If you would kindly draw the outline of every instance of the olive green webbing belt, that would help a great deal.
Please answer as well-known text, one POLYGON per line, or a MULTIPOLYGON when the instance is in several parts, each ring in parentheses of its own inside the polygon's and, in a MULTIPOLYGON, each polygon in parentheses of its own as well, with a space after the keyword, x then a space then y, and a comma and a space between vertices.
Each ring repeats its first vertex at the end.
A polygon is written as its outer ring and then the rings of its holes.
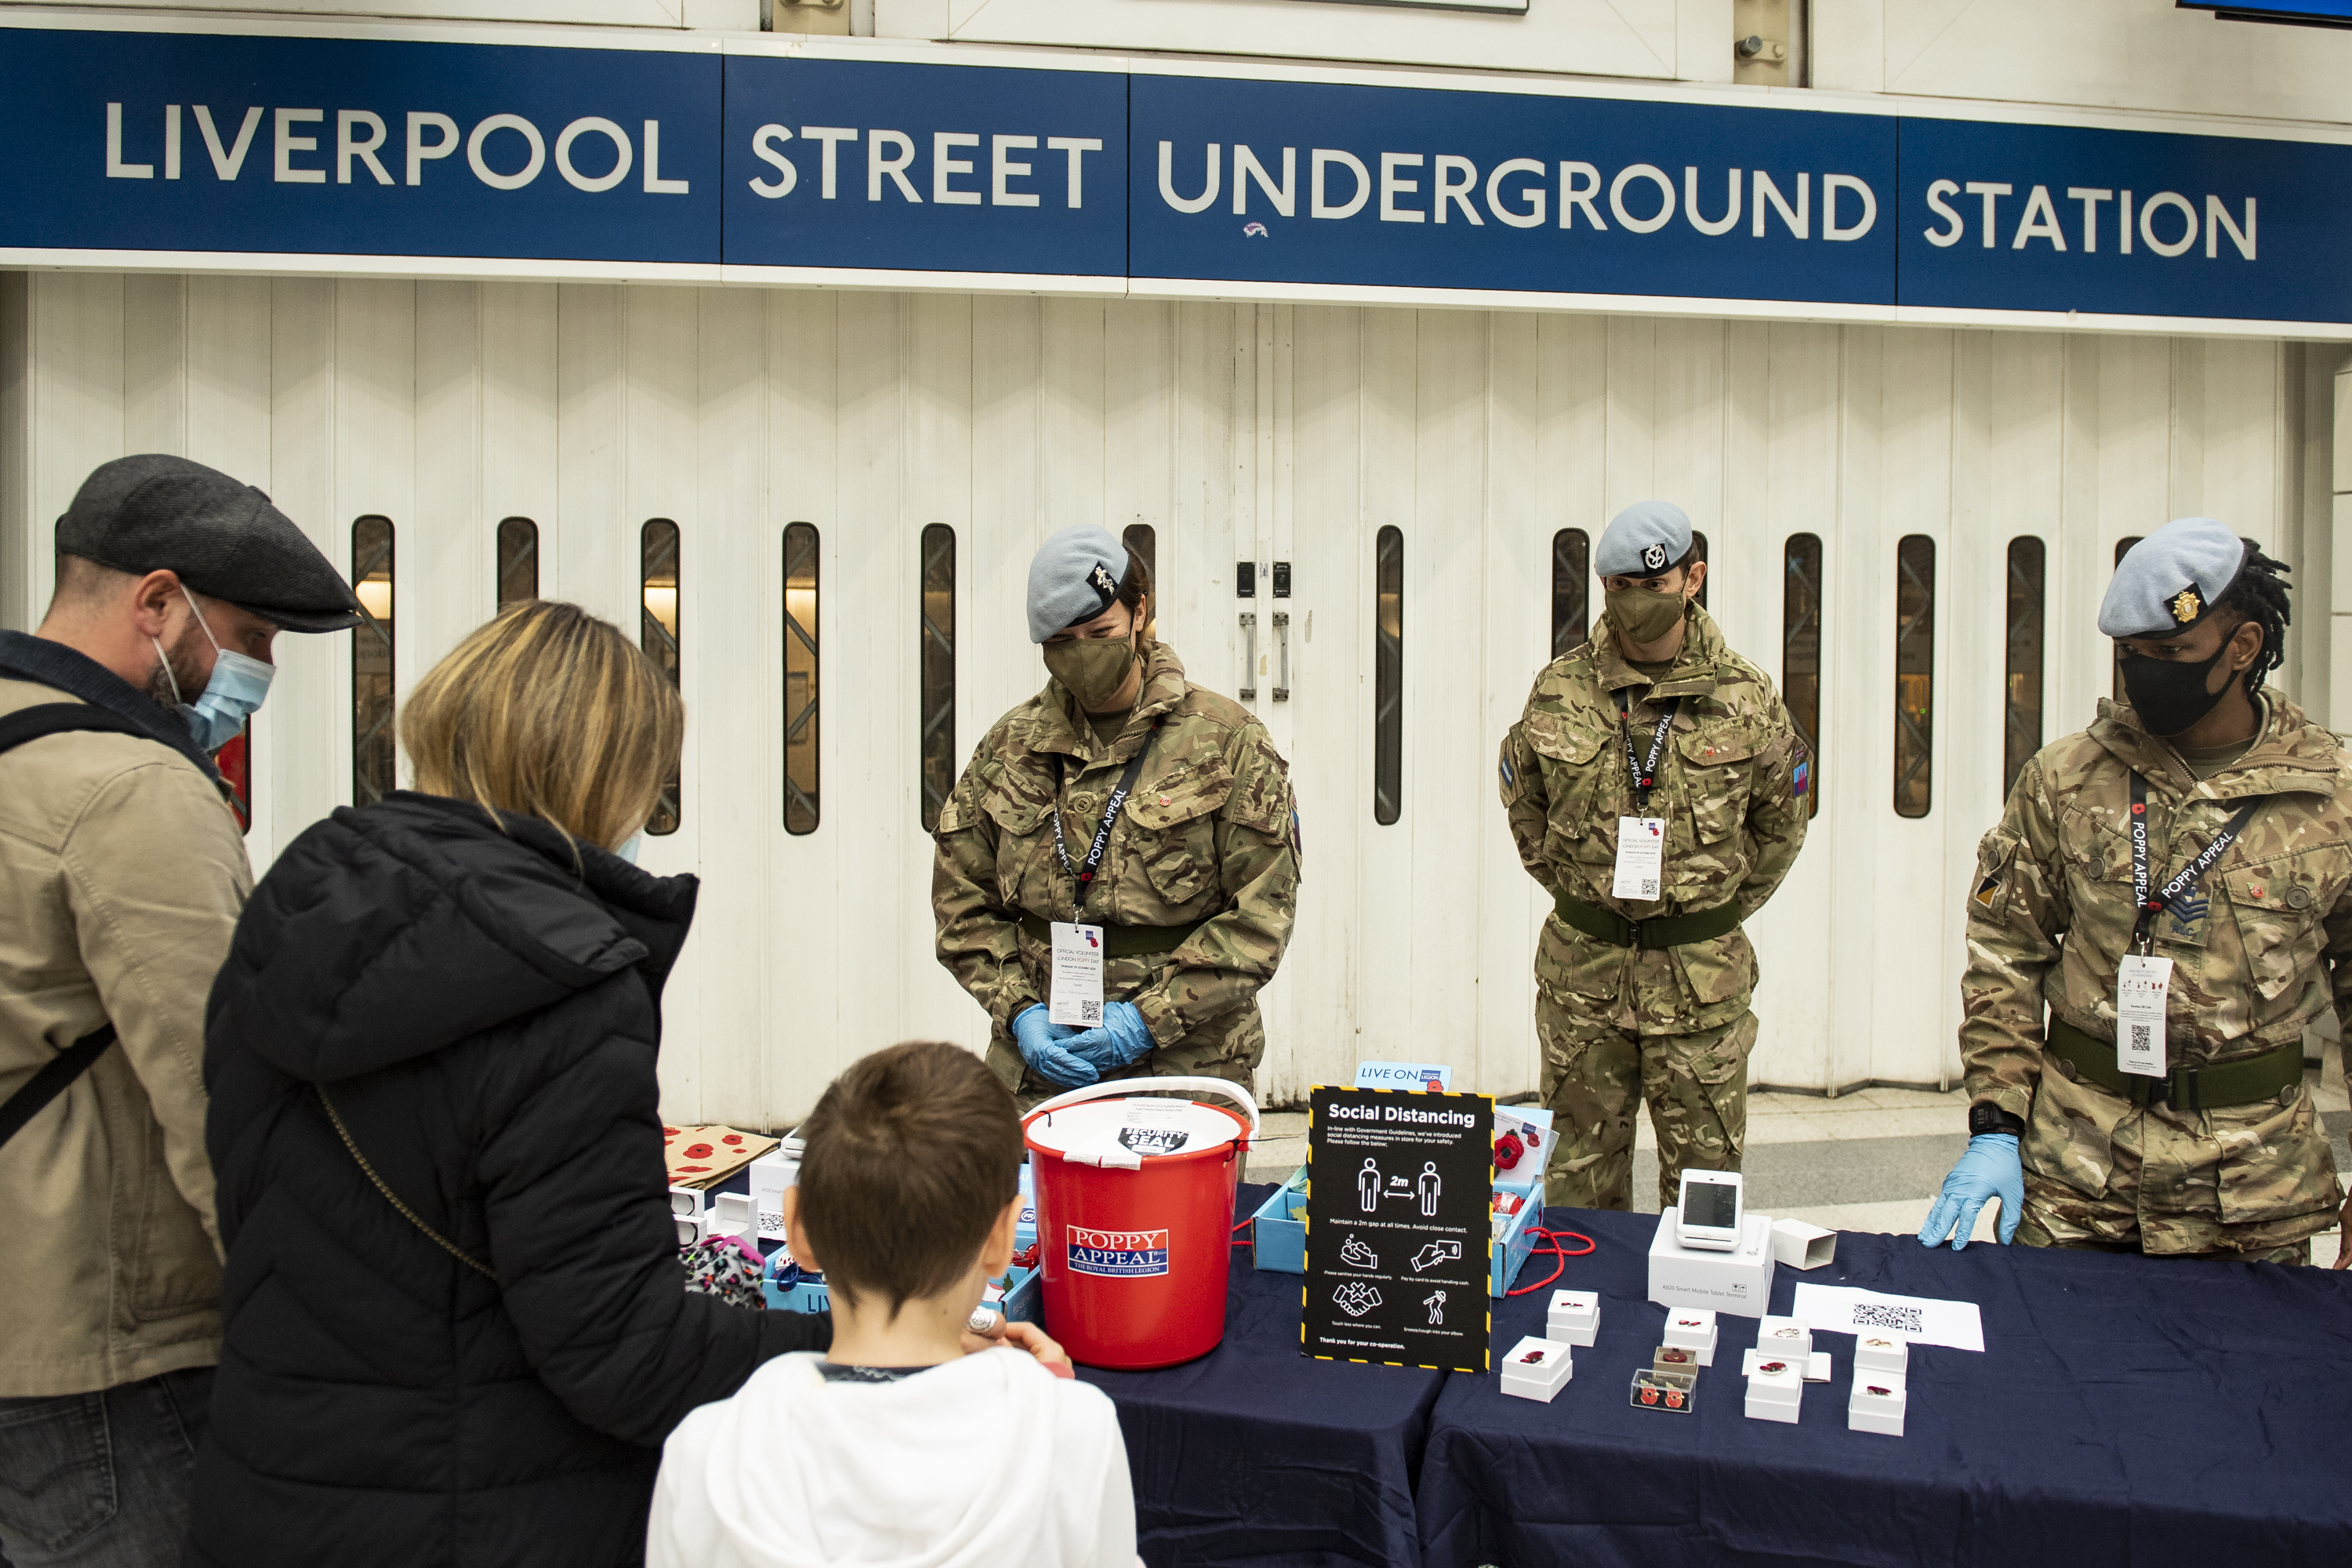
POLYGON ((1727 933, 1741 924, 1735 900, 1702 911, 1633 921, 1612 910, 1562 896, 1556 898, 1555 911, 1563 922, 1592 939, 1616 946, 1654 951, 1710 940, 1727 933))
MULTIPOLYGON (((1105 958, 1129 957, 1171 952, 1184 944, 1203 922, 1175 926, 1102 925, 1105 958)), ((1020 929, 1038 942, 1051 944, 1050 921, 1024 913, 1019 919, 1020 929)))
POLYGON ((2163 1079, 2124 1073, 2117 1065, 2114 1043, 2089 1035, 2053 1013, 2046 1032, 2046 1051, 2068 1063, 2083 1079, 2143 1107, 2158 1099, 2181 1111, 2248 1104, 2274 1098, 2283 1089, 2301 1083, 2304 1073, 2302 1042, 2294 1039, 2260 1056, 2217 1065, 2177 1068, 2163 1079))

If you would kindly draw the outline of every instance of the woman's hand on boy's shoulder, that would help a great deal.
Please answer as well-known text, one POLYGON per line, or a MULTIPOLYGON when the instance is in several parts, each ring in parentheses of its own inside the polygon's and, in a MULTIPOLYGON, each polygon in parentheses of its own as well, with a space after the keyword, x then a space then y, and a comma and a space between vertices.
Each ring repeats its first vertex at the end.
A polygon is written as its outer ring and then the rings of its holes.
POLYGON ((1062 1346, 1034 1324, 1007 1321, 1000 1316, 992 1331, 985 1335, 966 1331, 961 1342, 967 1354, 1003 1347, 1026 1352, 1052 1374, 1061 1378, 1074 1378, 1075 1370, 1062 1346))

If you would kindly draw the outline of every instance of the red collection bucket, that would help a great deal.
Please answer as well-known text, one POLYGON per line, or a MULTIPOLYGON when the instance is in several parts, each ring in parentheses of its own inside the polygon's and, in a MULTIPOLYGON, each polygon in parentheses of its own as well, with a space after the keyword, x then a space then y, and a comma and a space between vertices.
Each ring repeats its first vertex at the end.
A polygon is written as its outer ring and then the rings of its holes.
POLYGON ((1222 1340, 1224 1329, 1234 1198, 1244 1152, 1259 1127, 1258 1109, 1246 1090, 1218 1078, 1164 1078, 1097 1084, 1046 1100, 1024 1119, 1024 1138, 1033 1169, 1045 1329, 1076 1362, 1104 1369, 1141 1370, 1174 1365, 1206 1353, 1222 1340), (1165 1090, 1216 1094, 1234 1100, 1247 1114, 1166 1095, 1165 1090))

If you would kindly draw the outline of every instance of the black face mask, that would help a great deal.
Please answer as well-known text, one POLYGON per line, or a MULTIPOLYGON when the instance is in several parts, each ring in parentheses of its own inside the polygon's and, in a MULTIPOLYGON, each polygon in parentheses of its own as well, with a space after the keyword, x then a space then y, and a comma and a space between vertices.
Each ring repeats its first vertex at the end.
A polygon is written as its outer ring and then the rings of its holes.
POLYGON ((2219 692, 2205 688, 2210 670, 2228 650, 2227 641, 2210 659, 2196 664, 2156 659, 2142 656, 2126 656, 2121 662, 2121 680, 2132 706, 2148 734, 2169 738, 2186 731, 2212 710, 2231 688, 2227 681, 2219 692))

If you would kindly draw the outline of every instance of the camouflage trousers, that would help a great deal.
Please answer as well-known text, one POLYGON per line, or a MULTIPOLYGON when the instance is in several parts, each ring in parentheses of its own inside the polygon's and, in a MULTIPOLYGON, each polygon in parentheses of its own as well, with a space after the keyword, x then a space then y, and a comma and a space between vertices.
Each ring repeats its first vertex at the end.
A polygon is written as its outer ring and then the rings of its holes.
POLYGON ((1727 1024, 1685 1035, 1640 1035, 1564 1006, 1539 988, 1536 1016, 1543 1053, 1542 1100, 1553 1111, 1555 1135, 1546 1171, 1546 1201, 1551 1205, 1631 1210, 1635 1117, 1646 1100, 1657 1141, 1661 1209, 1675 1203, 1684 1169, 1738 1170, 1744 1148, 1748 1058, 1759 1035, 1756 1016, 1745 1008, 1727 1024))
POLYGON ((2283 1246, 2241 1249, 2232 1248, 2200 1252, 2143 1253, 2138 1246, 2103 1241, 2082 1237, 2060 1239, 2034 1221, 2032 1200, 2029 1197, 2026 1215, 2021 1221, 2015 1238, 2020 1244, 2057 1248, 2138 1255, 2167 1260, 2264 1262, 2298 1266, 2311 1263, 2311 1245, 2308 1239, 2283 1246))
MULTIPOLYGON (((1153 1049, 1131 1065, 1103 1075, 1106 1081, 1183 1076, 1223 1079, 1255 1093, 1255 1075, 1265 1051, 1265 1037, 1262 1015, 1254 1002, 1189 1031, 1174 1047, 1153 1049)), ((985 1058, 988 1066, 1013 1094, 1023 1113, 1049 1098, 1066 1091, 1030 1070, 1009 1038, 992 1037, 985 1058)))
POLYGON ((2020 1152, 2025 1195, 2018 1238, 2032 1245, 2098 1247, 2158 1256, 2258 1260, 2292 1253, 2296 1261, 2307 1257, 2307 1239, 2335 1224, 2341 1195, 2328 1140, 2307 1089, 2297 1087, 2275 1100, 2189 1112, 2159 1105, 2137 1109, 2127 1099, 2070 1076, 2058 1058, 2046 1057, 2020 1152))

